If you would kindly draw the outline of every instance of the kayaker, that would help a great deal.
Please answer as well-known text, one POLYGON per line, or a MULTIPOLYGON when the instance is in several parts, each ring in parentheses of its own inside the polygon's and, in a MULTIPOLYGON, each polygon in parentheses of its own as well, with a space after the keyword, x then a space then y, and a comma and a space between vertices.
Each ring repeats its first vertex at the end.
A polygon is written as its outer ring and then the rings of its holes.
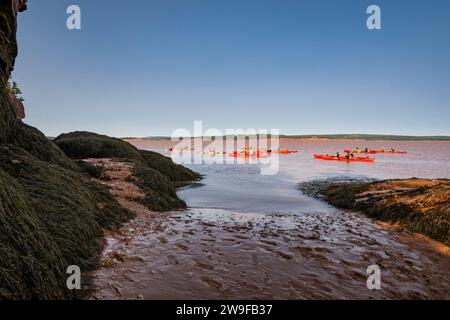
POLYGON ((337 152, 335 157, 338 158, 340 157, 340 153, 338 152, 337 152))
POLYGON ((395 150, 394 148, 393 148, 391 148, 391 152, 393 152, 394 154, 395 150))
POLYGON ((366 146, 365 150, 366 154, 368 152, 368 148, 366 146))

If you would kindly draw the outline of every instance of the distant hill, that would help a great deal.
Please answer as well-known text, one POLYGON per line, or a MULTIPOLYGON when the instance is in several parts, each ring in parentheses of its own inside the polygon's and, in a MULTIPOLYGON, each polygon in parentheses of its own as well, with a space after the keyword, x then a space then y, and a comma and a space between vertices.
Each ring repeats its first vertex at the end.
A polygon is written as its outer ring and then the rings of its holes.
MULTIPOLYGON (((377 140, 400 141, 450 141, 450 136, 418 136, 396 135, 388 135, 366 134, 327 134, 323 135, 280 135, 280 138, 299 139, 321 139, 340 140, 344 139, 353 140, 377 140)), ((125 140, 136 139, 163 140, 170 140, 170 137, 158 136, 153 137, 145 137, 143 138, 131 137, 121 138, 125 140)))
POLYGON ((338 139, 361 140, 385 140, 408 141, 450 141, 450 136, 417 136, 395 135, 387 135, 365 134, 331 134, 327 135, 280 135, 280 138, 313 139, 338 139))

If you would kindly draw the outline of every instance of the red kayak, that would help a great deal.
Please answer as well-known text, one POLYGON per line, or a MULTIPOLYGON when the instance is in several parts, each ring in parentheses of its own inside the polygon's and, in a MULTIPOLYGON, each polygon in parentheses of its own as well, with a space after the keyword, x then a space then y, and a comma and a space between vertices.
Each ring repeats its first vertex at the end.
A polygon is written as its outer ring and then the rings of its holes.
POLYGON ((402 150, 397 151, 385 150, 367 150, 369 151, 361 150, 345 150, 343 151, 347 153, 358 154, 375 154, 379 153, 396 154, 407 154, 407 152, 402 150))
POLYGON ((342 156, 336 157, 338 156, 320 155, 316 154, 313 156, 317 159, 335 161, 354 162, 367 162, 371 163, 375 161, 375 159, 367 157, 356 157, 348 158, 344 156, 342 156))

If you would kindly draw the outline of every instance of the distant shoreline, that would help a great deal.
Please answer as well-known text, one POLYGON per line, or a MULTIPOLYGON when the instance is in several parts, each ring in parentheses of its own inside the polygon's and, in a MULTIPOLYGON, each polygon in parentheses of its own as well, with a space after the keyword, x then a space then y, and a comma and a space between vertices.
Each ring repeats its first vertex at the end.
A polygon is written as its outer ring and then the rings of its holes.
MULTIPOLYGON (((279 135, 280 139, 289 140, 323 141, 392 141, 450 141, 450 136, 417 136, 395 135, 383 135, 361 134, 337 134, 333 135, 279 135)), ((161 136, 151 136, 147 137, 124 137, 120 139, 127 140, 171 140, 171 137, 161 136)))

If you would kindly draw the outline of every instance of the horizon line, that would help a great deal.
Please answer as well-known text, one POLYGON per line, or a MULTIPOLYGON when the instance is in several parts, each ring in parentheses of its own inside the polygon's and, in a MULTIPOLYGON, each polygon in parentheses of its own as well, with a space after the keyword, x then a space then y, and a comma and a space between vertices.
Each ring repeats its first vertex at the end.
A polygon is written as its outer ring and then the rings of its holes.
MULTIPOLYGON (((387 134, 369 134, 349 133, 347 134, 279 134, 278 137, 281 138, 304 139, 331 139, 335 140, 339 139, 366 140, 383 140, 383 138, 389 140, 407 140, 412 141, 417 140, 424 141, 428 140, 435 141, 450 141, 450 135, 409 135, 387 134)), ((122 137, 120 138, 126 140, 131 139, 152 139, 169 140, 173 137, 164 135, 155 135, 153 136, 145 136, 141 137, 135 136, 130 136, 122 137)), ((179 138, 187 138, 216 137, 213 135, 206 136, 185 136, 179 138)), ((253 136, 246 134, 240 135, 222 135, 219 137, 235 136, 233 137, 240 136, 244 137, 253 136)), ((271 136, 271 134, 267 134, 267 136, 271 136)), ((260 136, 257 133, 256 136, 260 136)))

